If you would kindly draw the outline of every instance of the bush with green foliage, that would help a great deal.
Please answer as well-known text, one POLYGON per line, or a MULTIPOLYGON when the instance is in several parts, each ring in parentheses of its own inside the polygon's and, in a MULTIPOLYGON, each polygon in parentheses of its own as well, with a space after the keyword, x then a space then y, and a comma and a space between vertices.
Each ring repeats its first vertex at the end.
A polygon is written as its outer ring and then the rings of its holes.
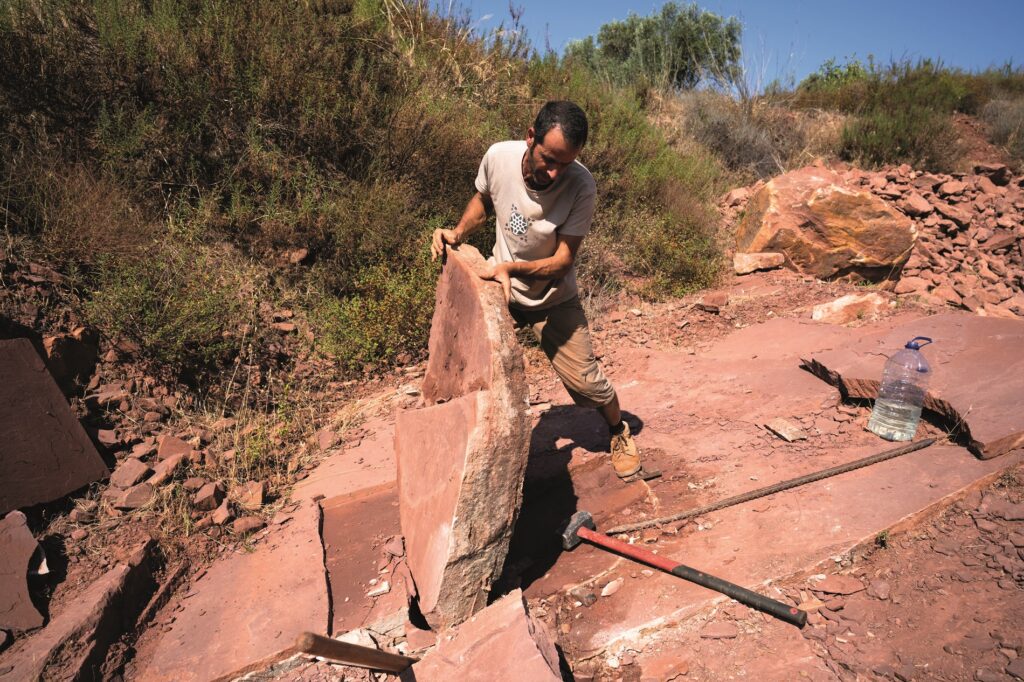
POLYGON ((692 88, 704 80, 726 85, 734 83, 740 73, 740 42, 742 27, 736 18, 725 18, 700 8, 696 4, 682 5, 668 1, 658 13, 643 17, 631 13, 625 20, 610 22, 601 26, 597 36, 570 43, 566 50, 566 58, 607 76, 617 83, 643 88, 650 87, 679 90, 692 88))
POLYGON ((243 325, 252 321, 255 297, 252 291, 261 284, 255 273, 237 270, 231 258, 199 245, 185 250, 169 239, 154 246, 144 259, 119 262, 113 260, 101 262, 95 274, 95 289, 86 304, 87 319, 110 336, 124 339, 136 345, 144 356, 175 371, 187 380, 202 379, 196 374, 215 370, 238 347, 237 332, 243 325))
POLYGON ((1003 146, 1018 164, 1024 165, 1024 97, 1015 99, 999 99, 988 102, 982 110, 982 118, 988 126, 993 143, 1003 146))

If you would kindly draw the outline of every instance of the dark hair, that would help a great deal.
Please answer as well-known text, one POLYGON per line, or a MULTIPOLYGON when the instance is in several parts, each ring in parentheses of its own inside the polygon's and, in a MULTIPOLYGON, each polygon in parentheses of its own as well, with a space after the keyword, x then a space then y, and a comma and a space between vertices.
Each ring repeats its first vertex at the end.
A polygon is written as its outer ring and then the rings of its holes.
POLYGON ((586 115, 580 107, 571 101, 548 101, 541 109, 537 116, 533 125, 535 138, 538 143, 542 143, 547 132, 556 125, 560 128, 567 142, 575 149, 581 149, 586 142, 588 134, 588 123, 586 115))

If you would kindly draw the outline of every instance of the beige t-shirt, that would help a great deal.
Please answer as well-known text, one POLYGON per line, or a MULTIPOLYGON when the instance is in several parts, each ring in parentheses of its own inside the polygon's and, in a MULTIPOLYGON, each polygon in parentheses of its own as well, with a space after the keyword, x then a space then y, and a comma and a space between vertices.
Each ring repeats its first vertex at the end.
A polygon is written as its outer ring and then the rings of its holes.
MULTIPOLYGON (((522 174, 522 161, 528 146, 524 140, 495 143, 489 148, 481 163, 475 184, 477 190, 491 198, 496 215, 496 241, 493 254, 495 263, 538 260, 554 255, 557 245, 557 234, 584 237, 590 228, 595 206, 596 184, 590 172, 577 161, 567 167, 551 186, 541 191, 528 189, 522 174)), ((540 309, 553 306, 568 300, 577 294, 575 266, 563 278, 550 280, 512 278, 512 306, 525 309, 540 309)))

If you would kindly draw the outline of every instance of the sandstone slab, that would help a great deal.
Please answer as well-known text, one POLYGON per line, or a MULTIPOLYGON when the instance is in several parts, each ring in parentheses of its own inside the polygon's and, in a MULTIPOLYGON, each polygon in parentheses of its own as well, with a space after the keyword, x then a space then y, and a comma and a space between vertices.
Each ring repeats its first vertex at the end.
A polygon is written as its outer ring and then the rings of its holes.
POLYGON ((800 272, 822 279, 850 276, 874 282, 892 278, 909 258, 917 233, 913 221, 881 199, 868 192, 847 187, 838 175, 824 168, 808 167, 774 178, 754 195, 737 230, 737 250, 741 252, 780 252, 786 254, 786 265, 800 272))
POLYGON ((1024 445, 1024 413, 1020 409, 1020 396, 1024 394, 1024 321, 949 313, 928 317, 913 319, 874 333, 851 338, 844 346, 813 355, 804 365, 813 373, 841 389, 847 396, 860 399, 876 399, 885 360, 916 335, 934 338, 934 343, 922 348, 933 369, 931 385, 925 399, 925 407, 950 422, 961 425, 970 439, 970 449, 981 458, 987 459, 1024 445))
POLYGON ((481 280, 477 273, 487 266, 477 250, 465 246, 450 252, 438 285, 429 346, 429 359, 422 390, 424 408, 402 411, 396 418, 395 436, 401 527, 406 543, 409 565, 418 590, 420 609, 433 627, 446 627, 457 624, 485 606, 490 586, 502 567, 521 500, 529 441, 528 394, 522 357, 499 285, 481 280))
POLYGON ((63 395, 30 341, 25 338, 0 341, 0 435, 0 513, 4 514, 13 509, 52 501, 108 475, 107 468, 79 422, 71 411, 63 395))
POLYGON ((236 553, 211 565, 208 571, 192 584, 188 598, 182 601, 174 619, 144 651, 141 646, 134 673, 136 678, 156 682, 214 680, 246 668, 254 662, 268 659, 291 646, 297 633, 305 631, 324 633, 328 630, 328 595, 319 530, 321 514, 318 505, 306 501, 293 514, 291 520, 278 526, 251 552, 236 553))
POLYGON ((28 589, 27 576, 30 562, 33 555, 37 550, 38 544, 27 526, 25 515, 18 511, 12 511, 0 523, 0 630, 25 630, 41 626, 45 620, 32 603, 28 589))
POLYGON ((461 625, 458 629, 440 637, 435 648, 401 677, 402 681, 431 682, 448 682, 453 679, 467 682, 490 682, 509 679, 558 682, 562 680, 559 670, 559 658, 553 640, 543 624, 530 616, 521 590, 516 590, 489 606, 461 625))
POLYGON ((45 628, 15 644, 12 649, 4 654, 4 661, 10 668, 0 667, 0 681, 71 679, 81 680, 104 679, 102 667, 111 646, 132 627, 156 586, 149 561, 152 543, 148 543, 133 553, 128 562, 119 564, 82 590, 75 600, 65 605, 60 612, 53 615, 45 628))

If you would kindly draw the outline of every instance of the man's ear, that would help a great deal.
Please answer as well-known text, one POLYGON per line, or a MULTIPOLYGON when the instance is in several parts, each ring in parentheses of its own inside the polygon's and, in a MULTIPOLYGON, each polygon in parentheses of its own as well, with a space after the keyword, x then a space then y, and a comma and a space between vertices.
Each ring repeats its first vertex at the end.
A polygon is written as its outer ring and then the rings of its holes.
POLYGON ((526 141, 528 145, 532 147, 535 141, 535 129, 531 125, 527 131, 526 141))

